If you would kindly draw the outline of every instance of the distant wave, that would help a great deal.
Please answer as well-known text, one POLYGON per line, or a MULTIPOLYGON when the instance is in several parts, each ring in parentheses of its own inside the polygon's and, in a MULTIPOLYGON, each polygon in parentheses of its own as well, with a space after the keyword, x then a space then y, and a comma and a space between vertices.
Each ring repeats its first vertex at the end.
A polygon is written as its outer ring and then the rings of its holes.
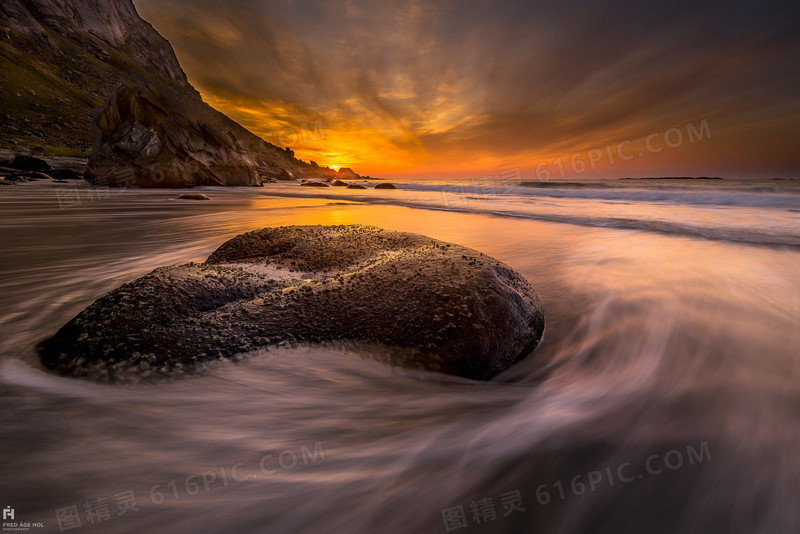
POLYGON ((555 222, 597 227, 639 230, 704 238, 708 239, 738 242, 759 245, 800 247, 800 234, 777 234, 773 232, 766 232, 755 229, 746 229, 723 227, 713 227, 674 222, 623 218, 614 218, 594 217, 560 214, 542 214, 485 209, 462 209, 439 206, 423 206, 409 202, 406 207, 411 207, 438 210, 488 214, 506 217, 523 218, 548 222, 555 222))
POLYGON ((566 188, 597 188, 595 189, 611 188, 616 187, 612 184, 605 184, 594 182, 560 182, 548 181, 550 182, 542 181, 526 181, 517 184, 522 187, 539 188, 544 188, 548 189, 553 188, 557 188, 561 189, 566 188))
POLYGON ((800 209, 800 189, 796 191, 787 191, 773 187, 755 186, 722 188, 668 186, 652 187, 648 186, 623 188, 609 184, 566 182, 552 182, 552 185, 545 186, 505 185, 432 185, 415 183, 403 184, 402 188, 414 191, 440 191, 444 193, 470 193, 478 195, 517 195, 521 197, 567 198, 601 200, 618 200, 632 202, 651 202, 686 205, 740 206, 781 209, 800 209))
POLYGON ((605 217, 587 216, 570 213, 542 213, 518 210, 501 202, 491 201, 482 202, 482 206, 456 206, 421 200, 408 200, 400 198, 382 197, 355 193, 345 196, 313 192, 299 192, 263 191, 264 195, 284 197, 304 197, 354 201, 372 204, 389 205, 428 210, 479 214, 581 225, 586 226, 637 230, 759 245, 800 247, 800 233, 777 232, 772 229, 766 230, 755 228, 712 226, 682 222, 616 217, 605 217))
POLYGON ((720 177, 625 177, 618 180, 643 180, 647 181, 650 180, 724 180, 720 177))

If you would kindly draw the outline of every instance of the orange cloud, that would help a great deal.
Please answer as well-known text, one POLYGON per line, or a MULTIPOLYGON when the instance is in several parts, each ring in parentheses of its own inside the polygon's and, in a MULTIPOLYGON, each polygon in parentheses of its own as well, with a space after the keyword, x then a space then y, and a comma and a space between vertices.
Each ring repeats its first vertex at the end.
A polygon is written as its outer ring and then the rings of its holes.
POLYGON ((534 178, 543 167, 563 167, 569 177, 694 174, 798 176, 800 169, 795 140, 800 136, 800 104, 796 95, 800 41, 790 8, 759 9, 756 0, 731 6, 701 6, 687 0, 638 7, 619 0, 590 3, 568 0, 553 6, 517 0, 469 4, 431 0, 389 0, 379 5, 351 1, 301 2, 178 0, 167 3, 154 0, 136 0, 142 15, 171 41, 188 76, 209 103, 276 145, 292 147, 299 156, 329 166, 348 166, 368 175, 478 175, 504 168, 518 168, 534 178), (647 136, 701 120, 709 121, 714 138, 654 153, 642 145, 647 136), (635 156, 629 160, 613 156, 616 145, 627 141, 635 156), (599 150, 607 154, 595 162, 599 150))

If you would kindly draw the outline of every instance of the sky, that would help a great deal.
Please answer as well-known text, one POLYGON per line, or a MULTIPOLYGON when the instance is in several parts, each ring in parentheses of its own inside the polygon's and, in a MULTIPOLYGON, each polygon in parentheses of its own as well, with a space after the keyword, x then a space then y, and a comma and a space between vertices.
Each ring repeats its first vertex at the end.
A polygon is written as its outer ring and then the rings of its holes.
POLYGON ((800 177, 800 2, 740 1, 700 2, 696 1, 374 0, 134 0, 139 13, 171 42, 190 81, 209 103, 275 145, 292 147, 300 158, 375 176, 488 178, 519 177, 527 179, 651 176, 717 176, 737 178, 800 177))

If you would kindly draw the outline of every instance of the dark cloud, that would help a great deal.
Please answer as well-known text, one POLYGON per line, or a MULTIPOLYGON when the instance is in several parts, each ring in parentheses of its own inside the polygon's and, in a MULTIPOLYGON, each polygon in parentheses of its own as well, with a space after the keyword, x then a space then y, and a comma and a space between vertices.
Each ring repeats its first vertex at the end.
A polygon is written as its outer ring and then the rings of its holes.
POLYGON ((318 156, 349 158, 377 169, 402 168, 401 161, 422 170, 482 164, 476 158, 529 165, 537 159, 582 150, 702 118, 710 120, 731 143, 716 141, 708 158, 723 158, 728 145, 740 157, 750 145, 752 166, 771 165, 773 170, 798 173, 796 147, 784 140, 787 135, 800 140, 798 92, 800 88, 800 8, 797 3, 766 2, 510 1, 401 0, 378 2, 347 0, 236 0, 225 2, 206 0, 136 0, 140 13, 172 42, 189 77, 213 103, 261 134, 321 117, 331 135, 328 143, 314 142, 318 156), (769 150, 764 150, 764 136, 775 136, 769 150), (779 124, 766 132, 760 124, 779 124))

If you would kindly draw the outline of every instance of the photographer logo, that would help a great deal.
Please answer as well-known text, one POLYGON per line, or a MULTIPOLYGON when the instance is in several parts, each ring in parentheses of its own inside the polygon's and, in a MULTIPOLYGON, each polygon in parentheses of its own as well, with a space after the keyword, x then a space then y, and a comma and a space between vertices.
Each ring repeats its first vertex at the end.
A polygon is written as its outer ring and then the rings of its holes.
POLYGON ((3 510, 3 515, 2 532, 25 532, 29 531, 33 528, 44 528, 44 522, 15 522, 15 510, 9 506, 6 506, 3 510))

